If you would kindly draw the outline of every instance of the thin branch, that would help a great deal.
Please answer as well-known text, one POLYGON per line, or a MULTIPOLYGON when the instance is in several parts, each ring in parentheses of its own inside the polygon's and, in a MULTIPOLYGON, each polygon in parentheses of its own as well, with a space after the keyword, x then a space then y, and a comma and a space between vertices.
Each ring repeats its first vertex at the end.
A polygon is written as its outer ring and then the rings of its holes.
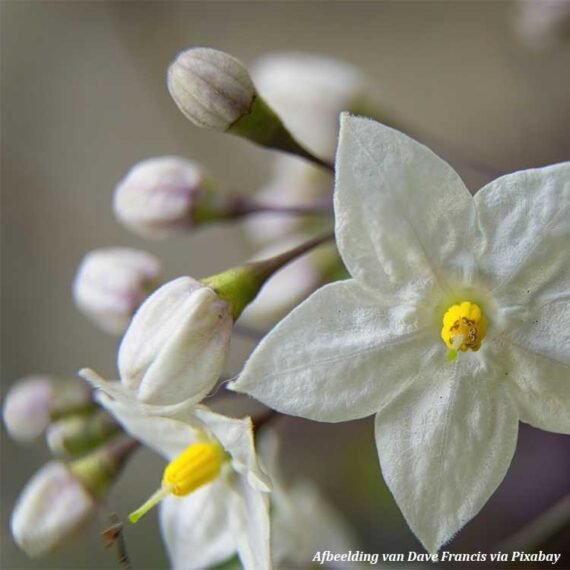
POLYGON ((332 215, 334 211, 331 198, 307 204, 303 204, 288 206, 283 206, 258 202, 243 196, 239 196, 232 199, 228 209, 227 219, 239 219, 251 215, 269 213, 281 215, 309 216, 320 215, 332 215))

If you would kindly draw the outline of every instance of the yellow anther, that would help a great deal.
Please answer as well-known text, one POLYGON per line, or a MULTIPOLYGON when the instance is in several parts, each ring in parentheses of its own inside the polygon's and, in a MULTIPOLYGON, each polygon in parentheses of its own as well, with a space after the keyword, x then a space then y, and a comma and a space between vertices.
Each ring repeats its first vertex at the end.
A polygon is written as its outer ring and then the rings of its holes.
POLYGON ((223 463, 227 457, 221 445, 214 441, 206 441, 192 444, 178 456, 168 464, 164 471, 162 485, 170 487, 172 495, 181 496, 187 495, 201 486, 214 480, 219 474, 223 463))
POLYGON ((221 445, 216 441, 201 441, 190 445, 179 455, 168 464, 164 470, 161 488, 154 493, 140 508, 132 512, 129 516, 129 520, 134 523, 136 522, 167 495, 184 496, 217 478, 225 461, 228 457, 221 445))
POLYGON ((449 360, 455 359, 459 350, 464 352, 470 349, 474 351, 479 350, 482 341, 485 336, 487 327, 487 322, 479 306, 469 301, 464 301, 459 304, 453 305, 447 310, 443 317, 443 326, 441 332, 441 338, 449 349, 447 356, 449 360))

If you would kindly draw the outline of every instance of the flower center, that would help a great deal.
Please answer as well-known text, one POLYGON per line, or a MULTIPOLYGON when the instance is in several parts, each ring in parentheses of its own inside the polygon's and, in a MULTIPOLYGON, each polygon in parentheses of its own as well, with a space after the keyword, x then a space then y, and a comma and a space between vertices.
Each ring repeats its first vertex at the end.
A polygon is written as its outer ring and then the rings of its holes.
POLYGON ((136 522, 167 495, 171 494, 175 496, 185 496, 217 478, 221 470, 223 463, 229 458, 224 450, 217 441, 201 441, 192 444, 168 464, 164 470, 161 488, 156 491, 141 507, 130 514, 129 519, 132 523, 136 522))
POLYGON ((479 350, 482 341, 485 336, 487 327, 487 322, 479 306, 469 301, 464 301, 459 304, 452 305, 446 312, 443 317, 443 326, 441 332, 441 337, 449 349, 447 356, 448 360, 454 360, 457 356, 459 350, 464 352, 468 349, 475 351, 479 350))

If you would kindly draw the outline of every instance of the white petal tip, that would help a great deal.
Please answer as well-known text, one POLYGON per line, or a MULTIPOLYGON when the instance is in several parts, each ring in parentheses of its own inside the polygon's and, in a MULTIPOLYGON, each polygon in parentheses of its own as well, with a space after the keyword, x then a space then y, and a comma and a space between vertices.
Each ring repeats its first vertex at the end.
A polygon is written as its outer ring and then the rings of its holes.
POLYGON ((83 368, 78 371, 78 375, 85 380, 93 384, 98 385, 104 379, 95 372, 95 371, 89 368, 83 368))

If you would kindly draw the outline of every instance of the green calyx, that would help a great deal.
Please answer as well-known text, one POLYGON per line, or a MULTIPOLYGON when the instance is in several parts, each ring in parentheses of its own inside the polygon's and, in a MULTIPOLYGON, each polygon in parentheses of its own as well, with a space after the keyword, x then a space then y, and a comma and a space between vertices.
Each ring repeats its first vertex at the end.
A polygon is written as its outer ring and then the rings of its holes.
POLYGON ((230 307, 234 322, 238 318, 248 304, 252 302, 271 273, 267 274, 255 263, 249 263, 242 266, 236 267, 216 275, 202 279, 202 283, 214 290, 220 298, 227 302, 230 307))
POLYGON ((291 134, 280 118, 266 102, 256 93, 253 97, 249 111, 238 119, 228 128, 226 132, 245 138, 263 147, 275 149, 299 156, 330 170, 334 170, 332 165, 315 156, 301 145, 291 134))
POLYGON ((135 440, 127 436, 118 436, 105 446, 98 449, 88 455, 67 464, 68 468, 90 494, 97 500, 101 500, 107 493, 119 474, 131 454, 140 445, 135 440))
POLYGON ((266 281, 277 271, 299 256, 304 254, 332 238, 332 234, 325 235, 315 238, 286 252, 271 258, 254 262, 250 262, 238 267, 232 268, 213 276, 202 279, 201 282, 215 291, 220 298, 227 302, 231 309, 233 320, 237 319, 248 304, 252 302, 266 281))
POLYGON ((120 431, 120 426, 108 412, 99 409, 88 413, 74 415, 66 417, 53 423, 47 431, 47 442, 52 452, 57 455, 72 457, 88 452, 103 444, 120 431))

